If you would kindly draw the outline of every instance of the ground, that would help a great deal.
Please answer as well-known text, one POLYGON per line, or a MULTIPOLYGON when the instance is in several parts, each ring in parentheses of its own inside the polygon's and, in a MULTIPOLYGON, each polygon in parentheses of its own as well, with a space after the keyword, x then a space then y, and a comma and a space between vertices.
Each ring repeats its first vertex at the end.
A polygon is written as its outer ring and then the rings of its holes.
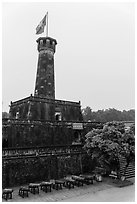
POLYGON ((128 186, 123 188, 118 188, 116 187, 95 192, 86 194, 80 196, 67 199, 63 200, 63 202, 134 202, 135 200, 135 187, 133 184, 132 186, 128 186))
MULTIPOLYGON (((46 193, 42 191, 41 190, 39 194, 34 195, 30 193, 28 198, 22 198, 18 195, 18 191, 19 187, 12 188, 14 189, 13 199, 7 201, 18 202, 67 202, 134 202, 135 200, 135 184, 125 187, 121 188, 114 186, 110 180, 104 179, 104 181, 99 183, 95 181, 93 185, 85 185, 82 187, 76 187, 73 189, 69 189, 63 188, 63 190, 52 190, 51 194, 50 192, 46 193)), ((134 179, 131 180, 134 182, 134 179)))

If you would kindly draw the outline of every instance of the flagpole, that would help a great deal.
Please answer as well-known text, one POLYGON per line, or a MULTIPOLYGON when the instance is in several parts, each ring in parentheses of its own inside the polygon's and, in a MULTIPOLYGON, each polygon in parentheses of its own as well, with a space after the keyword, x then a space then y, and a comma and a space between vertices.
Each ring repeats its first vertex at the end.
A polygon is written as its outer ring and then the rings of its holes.
POLYGON ((46 37, 48 37, 48 11, 47 13, 47 20, 46 33, 46 37))

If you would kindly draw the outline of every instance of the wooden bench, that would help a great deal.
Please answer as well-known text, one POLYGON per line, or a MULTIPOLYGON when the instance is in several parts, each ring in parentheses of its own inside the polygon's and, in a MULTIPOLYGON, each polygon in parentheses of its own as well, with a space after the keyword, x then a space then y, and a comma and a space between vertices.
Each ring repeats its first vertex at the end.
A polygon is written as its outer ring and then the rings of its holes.
POLYGON ((63 186, 65 186, 65 181, 61 180, 55 180, 55 185, 54 183, 55 187, 56 190, 62 189, 63 186))
POLYGON ((28 192, 30 191, 28 187, 20 187, 19 192, 19 194, 23 199, 25 196, 28 197, 28 192))
POLYGON ((80 177, 84 178, 84 183, 88 185, 91 184, 93 184, 94 176, 94 175, 81 174, 80 177))
POLYGON ((47 194, 48 190, 51 192, 51 188, 53 183, 51 182, 46 182, 44 181, 40 183, 41 190, 45 191, 47 194))
POLYGON ((6 199, 5 200, 9 199, 13 199, 12 198, 13 189, 4 189, 2 193, 2 198, 6 199))
POLYGON ((118 178, 117 172, 115 171, 111 171, 111 174, 110 172, 109 177, 116 179, 118 178))
POLYGON ((84 180, 84 178, 79 176, 72 175, 72 179, 75 180, 75 186, 76 184, 79 188, 79 186, 83 186, 84 180))
POLYGON ((31 183, 30 182, 29 187, 30 192, 34 194, 37 193, 39 194, 39 188, 40 184, 31 183))
POLYGON ((64 178, 65 182, 65 187, 70 188, 68 189, 74 188, 74 186, 76 182, 76 181, 71 178, 66 178, 68 177, 64 178))

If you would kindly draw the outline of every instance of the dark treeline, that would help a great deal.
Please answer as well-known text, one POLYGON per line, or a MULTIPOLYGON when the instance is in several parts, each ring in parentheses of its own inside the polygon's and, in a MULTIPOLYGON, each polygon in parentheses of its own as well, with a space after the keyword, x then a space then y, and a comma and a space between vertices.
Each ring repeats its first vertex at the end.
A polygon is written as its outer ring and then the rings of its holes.
POLYGON ((82 112, 84 121, 96 121, 101 122, 118 121, 135 121, 135 110, 133 109, 126 111, 127 110, 120 111, 113 108, 112 110, 112 108, 104 110, 93 111, 90 107, 85 107, 87 108, 82 109, 82 112))

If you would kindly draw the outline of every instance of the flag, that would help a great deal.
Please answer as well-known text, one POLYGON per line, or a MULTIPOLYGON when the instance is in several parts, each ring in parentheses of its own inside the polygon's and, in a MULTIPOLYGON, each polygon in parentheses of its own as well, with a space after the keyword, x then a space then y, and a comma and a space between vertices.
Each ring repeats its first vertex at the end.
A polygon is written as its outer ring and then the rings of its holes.
POLYGON ((46 17, 47 19, 48 11, 47 13, 39 24, 36 28, 36 34, 40 34, 44 32, 44 28, 46 24, 46 17))

